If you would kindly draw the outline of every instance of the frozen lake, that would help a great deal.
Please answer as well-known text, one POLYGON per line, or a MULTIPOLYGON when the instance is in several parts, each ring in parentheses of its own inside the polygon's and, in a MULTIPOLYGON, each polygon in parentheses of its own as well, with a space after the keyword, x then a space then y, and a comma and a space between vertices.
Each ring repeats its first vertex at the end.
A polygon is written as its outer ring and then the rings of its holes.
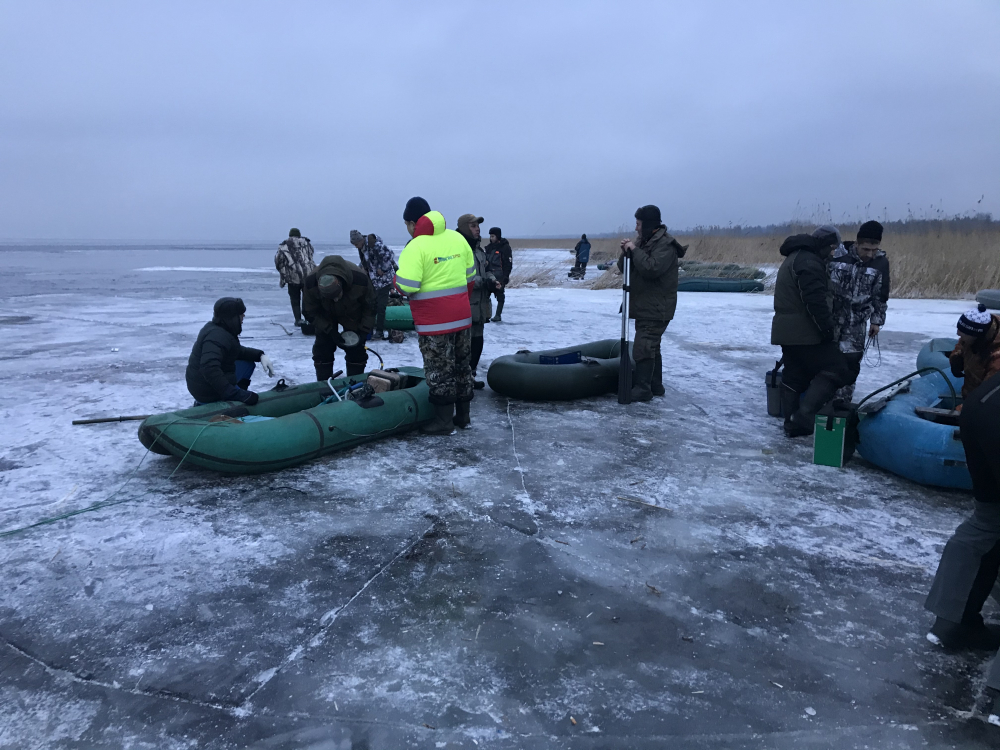
MULTIPOLYGON (((475 395, 472 429, 448 438, 406 436, 366 445, 295 469, 257 477, 227 477, 177 466, 176 459, 143 453, 134 423, 71 427, 72 418, 165 412, 190 403, 182 375, 192 342, 218 296, 242 296, 248 307, 243 339, 271 355, 279 375, 296 382, 311 380, 310 339, 293 334, 288 300, 270 269, 275 244, 237 247, 0 247, 0 329, 1 339, 0 530, 13 530, 107 500, 116 504, 0 538, 0 748, 610 748, 995 747, 997 730, 966 717, 988 659, 937 652, 923 639, 932 617, 921 607, 944 542, 971 506, 970 495, 921 488, 856 460, 842 471, 811 464, 811 441, 784 439, 780 421, 765 415, 763 375, 779 355, 768 343, 772 300, 768 296, 683 293, 664 341, 665 398, 621 408, 612 396, 560 404, 512 403, 487 389, 475 395)), ((500 354, 618 337, 620 291, 510 289, 502 323, 487 326, 483 368, 500 354)), ((911 371, 922 341, 950 334, 967 301, 893 300, 882 336, 882 365, 863 368, 858 391, 865 392, 911 371)), ((388 366, 421 364, 412 333, 403 344, 378 347, 388 366)))

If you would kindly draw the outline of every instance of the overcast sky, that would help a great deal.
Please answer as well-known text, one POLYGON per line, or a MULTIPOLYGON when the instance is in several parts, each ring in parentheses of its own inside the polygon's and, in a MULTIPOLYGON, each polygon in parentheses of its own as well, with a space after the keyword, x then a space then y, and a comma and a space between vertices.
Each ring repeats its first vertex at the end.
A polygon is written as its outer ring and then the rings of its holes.
POLYGON ((351 227, 400 239, 402 209, 408 197, 421 194, 453 224, 459 213, 476 212, 511 236, 598 233, 631 222, 636 206, 656 202, 670 227, 812 219, 819 205, 829 206, 834 220, 929 212, 1000 211, 1000 5, 997 1, 781 2, 331 2, 0 2, 0 238, 280 240, 293 225, 317 241, 345 241, 351 227))

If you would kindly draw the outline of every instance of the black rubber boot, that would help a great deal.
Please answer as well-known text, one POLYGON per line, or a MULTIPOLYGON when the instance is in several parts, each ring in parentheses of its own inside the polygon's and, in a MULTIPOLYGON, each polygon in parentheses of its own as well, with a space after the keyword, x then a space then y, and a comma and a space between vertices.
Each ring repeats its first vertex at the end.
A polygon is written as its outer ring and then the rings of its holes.
POLYGON ((805 392, 800 395, 798 408, 791 416, 785 431, 787 436, 792 437, 804 436, 813 434, 814 429, 815 417, 819 410, 832 399, 838 387, 838 381, 828 374, 821 372, 814 378, 805 392))
POLYGON ((237 382, 237 386, 243 390, 249 390, 251 382, 250 379, 242 379, 237 382))
POLYGON ((351 376, 363 374, 365 370, 365 364, 351 363, 346 363, 345 367, 347 376, 351 376))
POLYGON ((980 616, 976 621, 967 623, 955 623, 938 617, 927 636, 927 640, 950 651, 974 650, 991 652, 1000 649, 1000 636, 986 625, 980 616))
POLYGON ((453 421, 454 425, 465 430, 470 426, 471 418, 470 412, 471 402, 467 401, 463 401, 455 403, 455 415, 453 421))
POLYGON ((324 363, 318 362, 314 362, 317 381, 325 382, 333 376, 333 362, 324 363))
POLYGON ((654 397, 661 397, 665 396, 665 389, 662 380, 662 358, 660 353, 657 353, 652 371, 651 392, 654 397))
POLYGON ((791 416, 798 409, 800 394, 785 384, 781 383, 779 393, 781 413, 784 419, 784 427, 787 433, 791 426, 791 416))
POLYGON ((651 385, 655 361, 654 357, 636 361, 631 398, 632 402, 647 402, 651 400, 653 396, 651 389, 651 385))
POLYGON ((505 297, 498 300, 496 312, 493 318, 492 317, 492 322, 502 322, 501 317, 505 302, 505 297))
POLYGON ((434 404, 435 417, 429 422, 422 426, 420 430, 423 434, 436 435, 451 435, 454 431, 454 423, 453 421, 455 404, 434 404))

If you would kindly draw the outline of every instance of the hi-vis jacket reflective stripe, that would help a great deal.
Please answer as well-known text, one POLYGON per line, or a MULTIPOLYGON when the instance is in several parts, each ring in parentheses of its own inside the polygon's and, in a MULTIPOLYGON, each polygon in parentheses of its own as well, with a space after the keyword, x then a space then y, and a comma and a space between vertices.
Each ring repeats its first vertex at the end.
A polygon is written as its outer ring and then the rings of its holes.
POLYGON ((475 274, 475 260, 468 242, 457 232, 446 229, 445 219, 438 211, 432 211, 417 220, 414 237, 401 251, 395 284, 409 297, 416 332, 422 335, 439 335, 458 331, 471 327, 471 310, 469 300, 469 289, 475 274))

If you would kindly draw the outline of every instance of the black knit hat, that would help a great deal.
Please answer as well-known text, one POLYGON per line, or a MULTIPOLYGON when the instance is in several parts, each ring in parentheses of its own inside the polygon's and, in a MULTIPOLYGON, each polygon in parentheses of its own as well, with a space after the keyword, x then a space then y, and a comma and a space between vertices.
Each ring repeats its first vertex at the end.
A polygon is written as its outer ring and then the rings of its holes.
POLYGON ((213 311, 213 321, 216 325, 220 325, 235 336, 239 336, 242 331, 242 323, 239 317, 246 312, 246 306, 241 298, 224 297, 216 301, 213 311))
POLYGON ((957 326, 958 332, 977 337, 983 335, 989 327, 992 320, 992 315, 988 313, 985 305, 980 303, 976 309, 966 311, 959 319, 957 326))
POLYGON ((298 238, 301 237, 300 229, 296 228, 291 228, 289 231, 289 237, 294 237, 298 238))
POLYGON ((488 234, 491 235, 495 235, 498 239, 502 238, 501 229, 498 227, 490 227, 488 234))
POLYGON ((657 227, 662 223, 660 210, 657 206, 650 204, 637 209, 635 213, 635 218, 643 222, 644 231, 648 224, 657 227))
POLYGON ((408 201, 404 210, 403 217, 404 221, 409 222, 415 222, 430 211, 431 209, 427 201, 421 197, 413 197, 408 201))
POLYGON ((868 241, 873 241, 880 244, 883 234, 883 225, 876 221, 872 220, 862 224, 858 230, 857 237, 857 242, 868 241))

